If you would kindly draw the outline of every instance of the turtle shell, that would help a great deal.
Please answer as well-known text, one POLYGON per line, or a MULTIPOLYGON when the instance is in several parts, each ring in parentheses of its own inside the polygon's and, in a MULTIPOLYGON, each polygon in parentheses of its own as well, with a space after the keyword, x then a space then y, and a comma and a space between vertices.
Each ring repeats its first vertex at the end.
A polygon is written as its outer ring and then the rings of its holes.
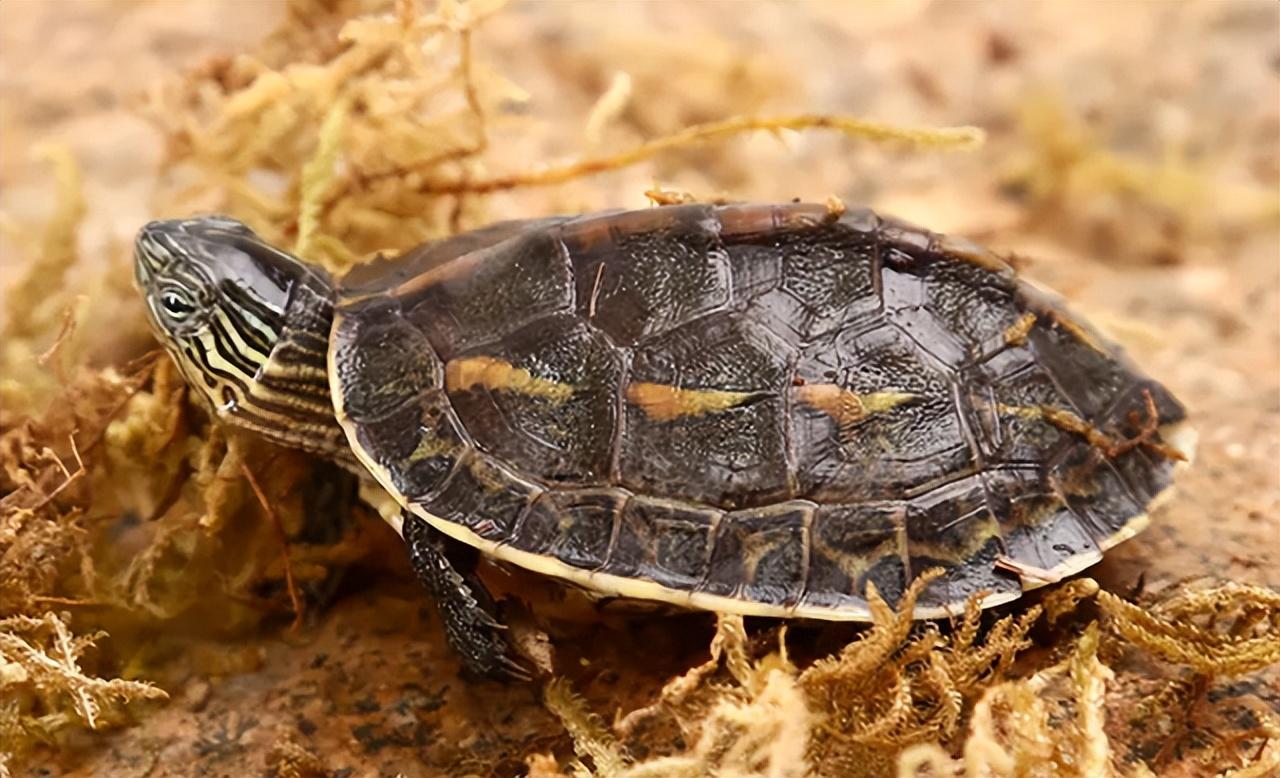
POLYGON ((335 410, 360 461, 404 506, 440 530, 500 560, 567 580, 597 592, 738 613, 843 620, 868 619, 868 585, 895 602, 913 577, 941 567, 917 605, 916 617, 944 616, 977 592, 988 606, 1097 562, 1103 551, 1144 527, 1150 507, 1170 486, 1183 407, 1162 386, 1143 375, 1110 344, 984 249, 858 210, 792 204, 671 207, 496 225, 361 268, 342 282, 329 351, 335 410))

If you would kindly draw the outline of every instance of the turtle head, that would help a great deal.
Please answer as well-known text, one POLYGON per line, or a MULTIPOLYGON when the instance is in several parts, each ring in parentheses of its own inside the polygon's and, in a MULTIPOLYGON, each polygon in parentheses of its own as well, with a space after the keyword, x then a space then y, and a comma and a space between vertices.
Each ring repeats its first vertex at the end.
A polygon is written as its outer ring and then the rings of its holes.
MULTIPOLYGON (((193 390, 221 420, 280 439, 318 400, 319 389, 327 397, 324 347, 332 314, 332 284, 324 273, 263 241, 244 224, 223 216, 150 222, 140 230, 135 243, 135 276, 145 299, 149 321, 193 390)), ((312 410, 332 420, 332 408, 327 405, 312 410)))

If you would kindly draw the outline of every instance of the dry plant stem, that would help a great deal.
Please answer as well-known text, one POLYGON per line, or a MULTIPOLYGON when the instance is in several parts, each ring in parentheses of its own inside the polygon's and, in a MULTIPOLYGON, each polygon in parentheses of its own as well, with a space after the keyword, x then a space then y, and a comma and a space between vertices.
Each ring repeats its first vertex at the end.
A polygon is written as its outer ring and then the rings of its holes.
POLYGON ((1273 722, 1269 722, 1262 730, 1267 736, 1260 747, 1251 764, 1236 770, 1221 773, 1222 778, 1270 778, 1280 773, 1280 726, 1273 722))
POLYGON ((1081 601, 1096 595, 1100 588, 1096 581, 1090 578, 1080 578, 1066 583, 1053 589, 1045 598, 1043 602, 1047 620, 1050 625, 1054 624, 1061 618, 1074 612, 1081 601))
MULTIPOLYGON (((687 700, 702 688, 707 679, 719 669, 722 658, 728 657, 727 662, 738 669, 733 673, 736 679, 750 674, 749 660, 745 652, 745 634, 742 617, 733 615, 717 614, 717 630, 710 647, 710 659, 666 683, 653 703, 634 710, 622 717, 615 716, 614 731, 617 735, 625 737, 631 734, 637 725, 664 711, 676 711, 687 700)), ((677 717, 678 722, 684 728, 684 722, 677 717)))
POLYGON ((31 509, 37 511, 50 503, 57 496, 75 481, 84 476, 86 471, 82 457, 74 439, 75 429, 67 435, 74 456, 77 462, 77 470, 70 474, 61 459, 54 453, 56 463, 65 475, 65 480, 46 496, 31 509))
POLYGON ((644 143, 620 153, 587 159, 565 166, 525 172, 485 179, 442 182, 428 181, 416 187, 416 191, 426 194, 490 193, 509 189, 555 185, 597 173, 625 168, 669 151, 724 139, 751 131, 767 131, 831 129, 846 135, 881 142, 895 142, 924 149, 969 150, 981 145, 985 136, 982 130, 974 127, 927 129, 898 128, 845 116, 819 115, 801 115, 785 117, 739 117, 693 126, 668 136, 644 143))
POLYGON ((117 404, 104 415, 100 427, 90 439, 84 450, 86 453, 100 443, 117 414, 127 406, 129 402, 146 384, 153 374, 156 363, 163 352, 157 351, 153 352, 158 358, 143 366, 139 373, 135 376, 133 381, 117 404))
POLYGON ((996 567, 1016 574, 1023 578, 1050 583, 1060 583, 1063 577, 1059 574, 1012 558, 1002 554, 998 556, 995 562, 996 567))
POLYGON ((747 639, 743 617, 739 615, 717 614, 717 633, 713 641, 712 656, 723 654, 725 661, 725 665, 735 680, 749 692, 757 691, 754 686, 757 681, 750 658, 747 652, 747 639))
POLYGON ((264 760, 271 775, 275 778, 325 778, 333 773, 318 756, 286 735, 273 743, 264 760))
POLYGON ((65 146, 49 144, 38 149, 39 155, 52 163, 57 187, 56 209, 44 227, 39 251, 20 280, 11 286, 6 295, 5 337, 14 340, 31 338, 48 331, 50 310, 41 306, 41 301, 49 299, 55 290, 63 287, 63 280, 78 258, 77 242, 79 226, 87 210, 81 171, 71 151, 65 146))
POLYGON ((1188 458, 1184 453, 1169 445, 1154 439, 1159 427, 1158 412, 1150 392, 1143 389, 1146 419, 1141 421, 1131 419, 1139 431, 1133 436, 1116 439, 1090 424, 1072 412, 1061 408, 1047 407, 1038 408, 1035 412, 1046 421, 1064 431, 1079 435, 1100 451, 1109 459, 1115 459, 1141 445, 1171 461, 1184 461, 1188 458))
MULTIPOLYGON (((468 150, 467 156, 474 156, 482 154, 488 149, 489 139, 485 112, 475 84, 473 68, 472 29, 465 26, 459 32, 459 73, 462 81, 464 97, 475 123, 476 140, 474 146, 468 150)), ((458 192, 450 214, 450 228, 455 233, 460 232, 462 227, 461 222, 466 193, 458 192)), ((464 180, 469 177, 469 169, 463 165, 463 174, 464 180)))
POLYGON ((1210 678, 1197 674, 1190 679, 1190 691, 1184 695, 1177 695, 1184 698, 1181 705, 1174 711, 1173 731, 1153 758, 1152 763, 1158 767, 1165 765, 1173 758, 1178 749, 1191 734, 1196 709, 1202 702, 1210 687, 1210 678))
MULTIPOLYGON (((68 305, 64 311, 62 324, 53 342, 47 350, 37 356, 36 363, 42 367, 46 367, 49 363, 58 353, 66 342, 74 332, 77 324, 74 307, 68 305)), ((60 363, 54 362, 54 369, 61 384, 68 383, 60 363)))
POLYGON ((311 254, 313 243, 319 231, 324 197, 333 180, 349 108, 348 101, 341 99, 329 109, 320 128, 316 152, 301 172, 300 198, 298 220, 298 235, 295 243, 294 254, 304 257, 311 254))
POLYGON ((628 737, 639 724, 652 718, 662 712, 677 707, 702 687, 708 677, 716 672, 719 668, 720 661, 718 656, 713 656, 710 660, 694 667, 665 684, 654 703, 634 710, 616 719, 613 729, 619 736, 628 737))
POLYGON ((1130 413, 1130 423, 1138 428, 1138 432, 1133 436, 1120 441, 1106 454, 1111 458, 1115 458, 1130 451, 1139 446, 1144 446, 1169 459, 1177 461, 1185 461, 1187 457, 1180 451, 1154 440, 1159 428, 1159 415, 1153 398, 1149 390, 1143 389, 1146 419, 1138 420, 1136 412, 1130 413))
POLYGON ((589 710, 584 700, 574 692, 565 679, 553 679, 545 688, 543 700, 547 708, 558 717, 573 739, 574 747, 580 757, 590 757, 595 767, 594 774, 602 777, 618 775, 625 769, 629 761, 617 741, 595 714, 589 710))
POLYGON ((1079 761, 1082 775, 1103 777, 1113 774, 1109 742, 1104 730, 1105 718, 1105 682, 1114 678, 1114 673, 1098 660, 1097 653, 1101 635, 1096 623, 1090 626, 1079 640, 1071 662, 1071 674, 1077 690, 1077 724, 1080 736, 1079 761))
POLYGON ((242 462, 240 468, 261 506, 271 522, 281 546, 286 585, 294 615, 289 631, 295 632, 300 628, 304 612, 301 597, 298 591, 293 573, 288 542, 282 523, 271 506, 257 480, 248 466, 242 462))
MULTIPOLYGON (((88 453, 104 440, 110 426, 118 415, 139 392, 151 377, 155 365, 154 361, 145 365, 127 386, 118 402, 100 416, 99 426, 82 450, 76 443, 75 436, 79 429, 75 428, 68 435, 68 440, 77 464, 77 471, 65 482, 33 508, 38 510, 51 502, 53 498, 73 481, 85 475, 87 469, 85 465, 83 455, 88 453)), ((59 463, 65 474, 65 467, 59 463)))
POLYGON ((681 191, 664 189, 657 185, 642 194, 653 204, 657 206, 668 206, 697 203, 698 199, 691 193, 681 191))
POLYGON ((632 93, 632 80, 629 74, 622 72, 617 72, 609 87, 597 100, 588 114, 583 133, 584 140, 590 148, 600 145, 606 127, 620 116, 630 101, 632 93))

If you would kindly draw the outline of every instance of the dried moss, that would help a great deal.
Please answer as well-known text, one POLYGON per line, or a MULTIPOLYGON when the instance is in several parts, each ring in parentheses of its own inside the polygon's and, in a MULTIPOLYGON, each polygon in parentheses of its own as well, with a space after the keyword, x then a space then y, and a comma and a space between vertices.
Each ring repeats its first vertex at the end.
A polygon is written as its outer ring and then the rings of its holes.
POLYGON ((1128 640, 1167 661, 1186 665, 1205 675, 1231 677, 1263 668, 1280 660, 1280 593, 1260 587, 1231 583, 1208 587, 1202 580, 1180 586, 1173 596, 1158 602, 1146 609, 1104 591, 1098 595, 1104 610, 1112 617, 1116 629, 1128 640))
POLYGON ((73 636, 69 631, 64 617, 47 612, 42 618, 16 616, 0 619, 0 732, 7 757, 20 753, 35 742, 50 742, 62 730, 77 723, 94 730, 126 722, 125 704, 135 701, 167 699, 166 693, 148 683, 95 677, 85 674, 79 663, 82 656, 102 635, 96 634, 73 636))
MULTIPOLYGON (((1273 591, 1230 583, 1181 585, 1143 608, 1101 591, 1103 621, 1090 621, 1072 640, 1065 658, 1025 677, 1010 677, 1016 658, 1031 646, 1027 635, 1042 614, 1037 606, 981 629, 980 596, 971 599, 962 618, 947 633, 914 623, 908 615, 919 592, 936 573, 917 579, 895 612, 871 588, 869 598, 875 623, 839 653, 800 671, 787 660, 784 648, 752 659, 740 618, 722 616, 708 661, 667 684, 654 704, 619 717, 611 732, 604 729, 582 701, 557 680, 546 704, 564 721, 580 755, 591 755, 594 767, 575 763, 573 774, 632 778, 657 775, 818 776, 898 775, 902 778, 954 776, 1048 776, 1059 778, 1154 775, 1153 767, 1138 759, 1118 760, 1107 720, 1120 698, 1114 692, 1116 672, 1099 658, 1105 653, 1137 651, 1225 677, 1250 672, 1276 660, 1270 652, 1280 645, 1280 605, 1273 591), (628 758, 625 744, 641 721, 664 715, 674 717, 695 743, 686 751, 636 763, 628 758)), ((1275 766, 1279 720, 1270 715, 1256 731, 1236 733, 1258 743, 1250 760, 1232 775, 1264 775, 1275 766)), ((1052 608, 1059 617, 1098 587, 1081 583, 1064 591, 1052 608)))
POLYGON ((609 778, 619 775, 630 760, 621 750, 617 740, 597 716, 588 709, 584 700, 571 689, 567 682, 562 679, 554 679, 546 685, 543 694, 544 704, 558 717, 573 738, 574 747, 581 759, 590 759, 594 769, 590 771, 582 762, 572 766, 575 774, 593 774, 609 778))

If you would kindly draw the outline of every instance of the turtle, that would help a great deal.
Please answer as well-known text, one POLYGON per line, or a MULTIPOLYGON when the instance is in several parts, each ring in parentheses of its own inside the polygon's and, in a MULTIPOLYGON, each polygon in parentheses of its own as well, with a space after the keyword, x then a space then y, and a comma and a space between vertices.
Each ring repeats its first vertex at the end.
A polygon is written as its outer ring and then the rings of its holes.
POLYGON ((135 268, 151 324, 192 389, 218 422, 330 459, 381 486, 399 504, 389 521, 401 535, 418 576, 438 606, 446 637, 473 674, 510 678, 530 677, 475 570, 480 557, 556 578, 598 596, 743 615, 826 621, 870 621, 872 597, 897 604, 913 578, 939 567, 915 604, 915 619, 945 619, 975 596, 988 608, 1086 568, 1146 526, 1152 508, 1170 495, 1174 471, 1192 445, 1183 405, 1112 343, 988 249, 862 209, 792 202, 779 204, 689 204, 502 222, 357 266, 339 278, 261 239, 243 223, 219 215, 151 222, 136 237, 135 268))

